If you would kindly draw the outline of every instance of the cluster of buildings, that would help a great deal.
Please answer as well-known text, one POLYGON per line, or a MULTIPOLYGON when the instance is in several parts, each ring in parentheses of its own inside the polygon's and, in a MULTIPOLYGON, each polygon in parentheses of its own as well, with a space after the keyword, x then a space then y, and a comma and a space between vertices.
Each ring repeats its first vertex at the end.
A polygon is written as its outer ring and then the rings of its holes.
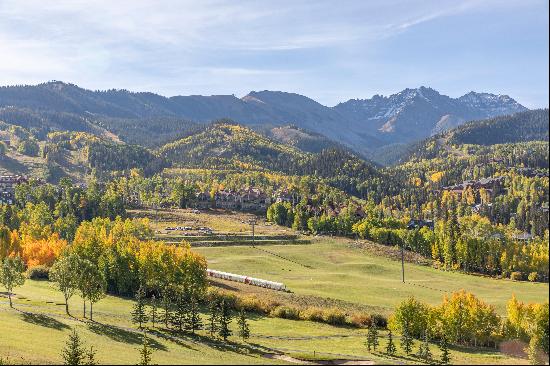
POLYGON ((450 186, 443 187, 443 190, 451 192, 455 194, 460 198, 466 189, 471 188, 474 192, 478 192, 479 190, 484 189, 489 195, 494 196, 500 194, 504 189, 504 177, 500 176, 501 177, 484 178, 477 180, 471 180, 465 181, 459 184, 450 186))
POLYGON ((537 177, 539 178, 548 177, 548 174, 541 170, 527 167, 523 167, 521 168, 517 168, 517 173, 526 177, 532 178, 537 177))
POLYGON ((223 190, 216 192, 213 198, 208 192, 197 192, 194 197, 190 202, 189 206, 196 209, 221 208, 231 210, 256 211, 262 211, 266 210, 273 200, 266 194, 257 188, 248 187, 240 190, 223 190))
POLYGON ((27 183, 29 181, 25 177, 18 175, 0 175, 0 204, 13 204, 15 199, 15 188, 17 184, 23 183, 27 183))

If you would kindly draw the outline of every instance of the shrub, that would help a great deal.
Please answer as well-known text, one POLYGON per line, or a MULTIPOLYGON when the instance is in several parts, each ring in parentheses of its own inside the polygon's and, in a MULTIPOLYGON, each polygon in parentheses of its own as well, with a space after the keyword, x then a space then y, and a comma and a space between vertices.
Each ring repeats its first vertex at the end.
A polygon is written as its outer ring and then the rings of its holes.
POLYGON ((244 296, 238 299, 238 305, 239 309, 243 309, 249 312, 253 312, 257 313, 268 314, 275 308, 281 304, 277 302, 261 299, 255 296, 244 296))
POLYGON ((286 306, 279 306, 277 307, 271 311, 270 315, 274 317, 293 320, 299 320, 300 318, 300 313, 298 309, 292 307, 286 306))
POLYGON ((356 327, 360 328, 367 327, 371 327, 373 323, 373 319, 371 315, 370 314, 362 313, 355 313, 350 316, 350 324, 356 327))
POLYGON ((306 320, 317 322, 323 322, 324 320, 324 314, 323 309, 318 308, 314 307, 309 307, 301 311, 300 316, 301 319, 306 320))
POLYGON ((49 278, 49 268, 45 266, 41 265, 37 265, 28 269, 27 274, 27 278, 33 280, 48 280, 49 278))
POLYGON ((386 316, 379 314, 373 314, 371 315, 372 321, 372 323, 378 327, 376 328, 386 329, 388 325, 388 320, 386 316))
POLYGON ((528 280, 531 282, 536 282, 538 279, 538 273, 536 272, 531 272, 528 276, 528 280))
POLYGON ((232 309, 237 309, 238 307, 237 305, 239 301, 239 298, 235 295, 230 293, 219 291, 215 289, 209 289, 206 296, 206 301, 211 302, 217 300, 220 302, 223 300, 225 300, 226 305, 230 307, 232 309))
POLYGON ((523 280, 523 276, 522 272, 519 272, 515 271, 517 272, 512 272, 510 275, 510 279, 516 281, 521 281, 523 280))
POLYGON ((344 313, 338 309, 334 308, 330 309, 325 310, 323 318, 324 322, 325 322, 332 325, 346 325, 346 317, 345 313, 344 313))

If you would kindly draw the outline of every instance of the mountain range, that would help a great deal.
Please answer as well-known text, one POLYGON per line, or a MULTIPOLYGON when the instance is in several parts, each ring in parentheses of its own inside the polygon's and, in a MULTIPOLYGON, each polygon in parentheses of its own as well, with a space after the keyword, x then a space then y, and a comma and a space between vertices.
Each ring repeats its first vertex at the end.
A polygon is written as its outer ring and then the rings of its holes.
POLYGON ((259 130, 280 132, 277 128, 292 125, 297 129, 323 135, 329 139, 349 147, 366 157, 376 156, 376 151, 383 151, 415 142, 472 120, 489 118, 528 110, 509 96, 471 92, 458 98, 452 98, 426 87, 407 89, 387 97, 376 95, 369 99, 353 99, 330 108, 299 94, 276 91, 254 91, 241 98, 231 95, 202 96, 198 95, 166 97, 147 92, 132 92, 125 90, 92 91, 59 81, 53 81, 42 84, 0 87, 0 119, 10 123, 33 122, 24 126, 46 130, 64 129, 90 132, 99 128, 115 135, 122 141, 154 147, 176 139, 201 124, 225 118, 259 130))

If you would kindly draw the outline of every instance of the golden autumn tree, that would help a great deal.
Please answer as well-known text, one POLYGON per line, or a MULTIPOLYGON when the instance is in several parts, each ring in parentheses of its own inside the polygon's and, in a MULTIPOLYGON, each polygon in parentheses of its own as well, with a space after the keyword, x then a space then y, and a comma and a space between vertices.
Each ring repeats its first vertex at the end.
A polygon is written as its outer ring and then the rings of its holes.
POLYGON ((64 239, 61 239, 57 233, 54 233, 45 238, 41 238, 37 239, 26 235, 21 239, 21 255, 28 268, 29 268, 39 265, 52 266, 56 259, 60 257, 61 254, 68 244, 64 239))

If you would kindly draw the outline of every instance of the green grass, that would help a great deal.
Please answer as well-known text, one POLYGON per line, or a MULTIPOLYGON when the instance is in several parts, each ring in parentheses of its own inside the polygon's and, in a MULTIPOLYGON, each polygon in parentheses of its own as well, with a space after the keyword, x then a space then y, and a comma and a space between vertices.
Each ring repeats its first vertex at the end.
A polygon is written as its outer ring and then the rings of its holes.
POLYGON ((440 270, 429 267, 406 263, 405 268, 406 284, 401 282, 401 262, 364 251, 350 246, 350 240, 340 239, 316 239, 314 243, 309 245, 270 245, 259 248, 245 247, 220 247, 196 248, 195 250, 206 256, 210 268, 230 272, 242 274, 285 283, 288 288, 298 295, 309 295, 340 300, 370 306, 387 314, 403 299, 412 296, 432 304, 440 303, 444 295, 461 289, 474 293, 487 303, 494 305, 500 314, 504 314, 507 301, 515 294, 523 302, 543 302, 548 300, 548 284, 509 281, 440 270), (264 251, 265 250, 284 257, 284 259, 264 251))
MULTIPOLYGON (((52 364, 61 362, 60 353, 71 329, 76 328, 87 346, 93 345, 97 352, 98 359, 101 363, 134 364, 138 361, 141 335, 129 321, 132 304, 132 300, 109 296, 94 305, 94 324, 82 318, 81 300, 76 296, 70 302, 71 317, 65 316, 62 296, 49 282, 28 281, 24 286, 16 289, 15 309, 10 309, 6 298, 0 297, 0 356, 14 363, 52 364)), ((382 353, 368 353, 363 344, 367 331, 304 321, 294 321, 253 315, 250 319, 251 338, 245 344, 235 336, 231 337, 232 342, 228 347, 220 342, 211 340, 203 330, 196 337, 186 336, 170 339, 153 334, 149 337, 154 349, 153 362, 157 364, 251 364, 284 363, 284 361, 263 358, 264 353, 282 352, 287 354, 314 355, 320 358, 331 359, 340 358, 370 360, 383 364, 399 362, 419 362, 414 358, 408 361, 400 354, 398 359, 391 360, 382 353)), ((452 355, 457 362, 473 364, 486 363, 526 363, 526 361, 510 358, 493 351, 452 350, 452 355)), ((432 352, 438 356, 437 345, 432 345, 432 352)), ((235 331, 235 320, 232 325, 235 331)))
MULTIPOLYGON (((423 266, 406 264, 407 283, 402 284, 400 278, 401 262, 350 245, 350 240, 340 239, 315 238, 310 245, 267 245, 256 249, 244 246, 201 248, 195 249, 205 255, 211 268, 285 282, 294 293, 283 295, 313 307, 326 298, 344 301, 341 305, 350 304, 388 314, 399 301, 411 295, 434 304, 439 303, 444 294, 463 288, 476 294, 485 301, 494 305, 503 315, 506 303, 513 293, 525 302, 540 302, 548 299, 548 285, 500 280, 438 270, 423 266)), ((72 318, 65 315, 62 295, 47 282, 29 281, 22 287, 16 289, 15 310, 9 308, 7 300, 0 292, 0 357, 14 363, 61 363, 60 352, 72 328, 77 329, 87 346, 94 345, 100 363, 133 364, 138 362, 141 335, 130 322, 132 300, 108 296, 94 306, 94 324, 82 318, 81 300, 75 296, 70 302, 72 318)), ((267 359, 263 355, 278 352, 299 358, 320 360, 345 359, 369 360, 379 364, 420 363, 418 359, 404 355, 400 350, 398 335, 394 335, 399 352, 394 359, 383 354, 386 342, 382 339, 378 352, 369 353, 364 345, 366 331, 305 321, 295 321, 253 315, 250 320, 251 337, 245 344, 233 335, 230 346, 211 340, 203 330, 195 337, 166 338, 166 332, 150 336, 154 349, 153 360, 154 364, 251 364, 285 363, 285 360, 267 359)), ((224 215, 213 213, 195 215, 184 210, 179 210, 154 223, 159 228, 168 222, 180 225, 195 220, 203 226, 210 226, 220 231, 233 229, 235 233, 245 231, 242 214, 224 215)), ((493 350, 454 348, 450 351, 454 362, 462 364, 526 364, 528 360, 511 358, 493 350)), ((260 296, 282 296, 278 293, 250 286, 227 283, 237 291, 252 292, 260 296)), ((274 235, 293 232, 263 225, 259 227, 262 233, 274 235)), ((439 358, 438 345, 432 345, 432 353, 439 358)), ((340 304, 337 300, 327 304, 340 304)), ((235 320, 232 325, 235 332, 235 320)))

